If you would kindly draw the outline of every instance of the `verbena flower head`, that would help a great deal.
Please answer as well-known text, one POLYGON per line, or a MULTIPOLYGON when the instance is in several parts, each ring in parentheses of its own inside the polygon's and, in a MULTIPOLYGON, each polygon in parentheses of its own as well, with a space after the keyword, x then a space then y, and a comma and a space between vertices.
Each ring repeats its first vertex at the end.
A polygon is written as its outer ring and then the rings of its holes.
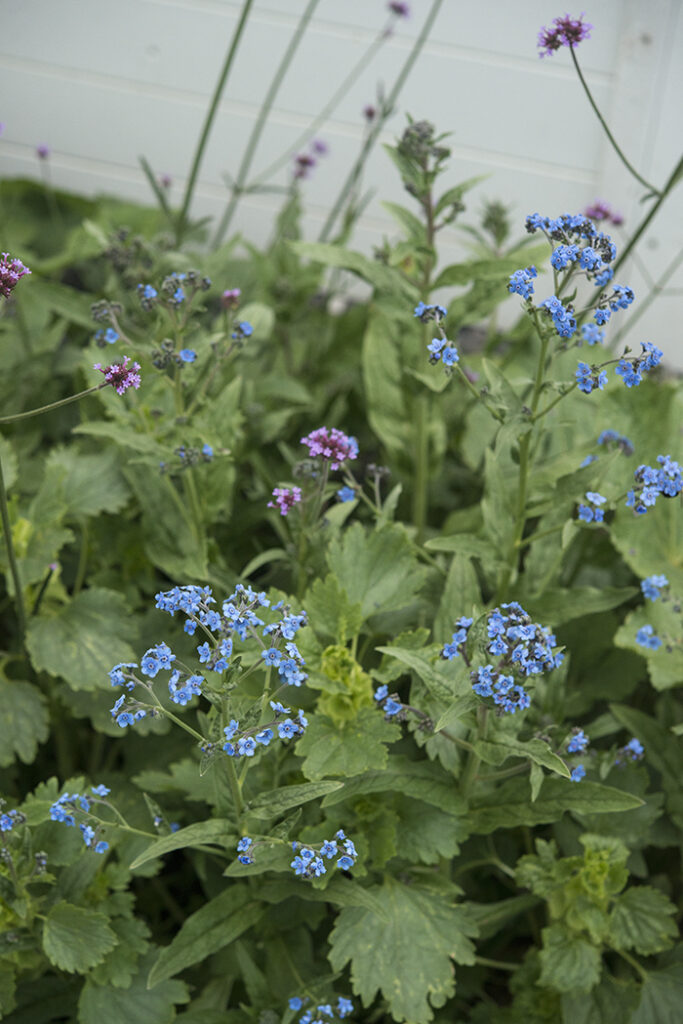
POLYGON ((355 438, 346 435, 341 431, 334 428, 329 429, 323 426, 313 431, 305 437, 301 438, 301 443, 307 446, 311 457, 321 456, 325 460, 330 460, 330 468, 334 470, 338 469, 342 462, 356 459, 358 455, 358 445, 355 438))
POLYGON ((275 488, 272 493, 274 501, 268 502, 267 508, 278 508, 282 516, 286 516, 296 503, 300 503, 302 499, 302 493, 301 488, 295 486, 291 488, 275 488))
POLYGON ((101 363, 94 364, 94 368, 99 370, 104 374, 106 383, 111 384, 119 395, 123 395, 128 388, 139 389, 141 382, 141 378, 139 372, 140 366, 137 362, 133 362, 129 368, 128 364, 131 360, 125 355, 121 363, 115 363, 103 368, 101 363))
POLYGON ((605 220, 618 227, 624 223, 623 215, 613 210, 608 202, 600 200, 596 200, 584 210, 584 216, 594 221, 599 222, 605 220))
POLYGON ((223 309, 228 310, 237 308, 241 295, 241 291, 238 287, 234 289, 226 289, 221 296, 221 305, 223 309))
POLYGON ((408 4, 402 0, 390 0, 387 6, 390 12, 400 17, 409 17, 410 13, 410 9, 408 4))
POLYGON ((30 275, 31 271, 23 264, 21 260, 12 257, 7 251, 0 255, 0 293, 7 299, 22 277, 30 275))
POLYGON ((40 144, 36 146, 36 156, 41 160, 46 160, 49 158, 51 151, 49 146, 45 144, 40 144))
POLYGON ((593 26, 581 20, 584 16, 583 11, 578 18, 571 18, 569 14, 554 19, 552 28, 542 27, 539 32, 537 45, 541 51, 538 56, 542 57, 551 55, 562 46, 574 47, 584 40, 590 38, 590 32, 593 26))
POLYGON ((641 581, 641 590, 646 599, 656 601, 661 595, 661 590, 669 586, 669 582, 666 576, 662 574, 654 574, 641 581))

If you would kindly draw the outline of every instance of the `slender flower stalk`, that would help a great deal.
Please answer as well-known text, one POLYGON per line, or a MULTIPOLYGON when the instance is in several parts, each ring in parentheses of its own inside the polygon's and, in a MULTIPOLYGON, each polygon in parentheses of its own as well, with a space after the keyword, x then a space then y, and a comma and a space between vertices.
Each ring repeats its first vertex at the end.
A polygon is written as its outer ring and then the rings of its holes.
POLYGON ((240 197, 246 191, 245 185, 254 155, 271 109, 286 73, 301 41, 319 0, 309 0, 289 44, 277 69, 262 105, 248 141, 232 189, 232 195, 213 238, 213 248, 219 246, 229 227, 240 197))
POLYGON ((108 385, 108 380, 103 382, 74 395, 68 397, 29 411, 4 417, 0 417, 0 424, 7 424, 32 417, 72 403, 97 392, 108 385))
POLYGON ((217 111, 220 100, 230 72, 254 0, 245 0, 238 22, 206 115, 195 153, 189 177, 186 185, 181 208, 178 214, 176 225, 176 243, 180 243, 186 230, 188 213, 196 182, 204 153, 217 111))
POLYGON ((23 590, 13 542, 12 535, 2 463, 0 458, 0 513, 8 558, 15 594, 15 601, 20 635, 23 641, 26 628, 26 614, 23 595, 23 590))

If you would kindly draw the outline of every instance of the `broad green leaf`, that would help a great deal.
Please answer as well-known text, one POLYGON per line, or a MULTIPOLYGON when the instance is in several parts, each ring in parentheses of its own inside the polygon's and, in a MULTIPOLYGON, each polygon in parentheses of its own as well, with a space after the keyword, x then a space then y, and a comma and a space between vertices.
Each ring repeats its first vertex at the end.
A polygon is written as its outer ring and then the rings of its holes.
MULTIPOLYGON (((433 696, 444 702, 451 703, 454 697, 464 695, 465 690, 462 684, 456 686, 454 673, 447 662, 440 661, 441 672, 422 652, 390 646, 376 648, 380 653, 395 658, 417 674, 433 696)), ((467 691, 471 690, 471 685, 467 685, 467 691)))
POLYGON ((484 496, 481 502, 482 513, 487 533, 495 544, 499 557, 505 557, 512 541, 515 520, 514 505, 516 485, 510 476, 506 474, 500 453, 487 449, 485 453, 485 466, 484 470, 485 482, 484 496))
POLYGON ((678 932, 675 921, 670 918, 678 912, 675 907, 660 890, 647 886, 632 886, 623 893, 616 897, 610 913, 609 925, 610 929, 610 945, 618 949, 635 949, 639 954, 647 956, 668 949, 676 939, 678 932))
POLYGON ((17 458, 13 448, 9 440, 0 436, 0 461, 6 492, 10 491, 17 479, 17 458))
POLYGON ((129 465, 126 470, 126 476, 143 510, 143 536, 146 554, 152 563, 165 571, 172 579, 205 578, 208 571, 206 563, 206 542, 199 539, 188 512, 174 490, 173 483, 168 477, 150 473, 147 467, 129 465))
POLYGON ((548 777, 544 782, 537 800, 532 804, 529 800, 528 782, 524 780, 510 780, 491 793, 479 796, 475 794, 465 821, 473 834, 488 834, 499 828, 513 828, 523 825, 533 825, 558 821, 566 811, 582 814, 595 814, 629 810, 641 807, 644 802, 637 797, 612 787, 584 781, 576 783, 564 779, 548 777))
POLYGON ((425 576, 424 570, 418 564, 405 530, 398 525, 388 524, 373 531, 367 530, 358 523, 354 523, 341 537, 331 542, 327 561, 352 604, 360 603, 364 619, 377 613, 396 610, 408 604, 420 588, 425 576))
POLYGON ((387 919, 385 907, 377 895, 377 890, 367 889, 351 879, 336 874, 324 888, 315 888, 311 885, 302 886, 299 879, 293 878, 280 879, 263 883, 259 886, 258 893, 259 899, 271 903, 279 903, 291 897, 314 902, 328 902, 341 907, 364 907, 380 918, 387 919))
POLYGON ((661 970, 648 972, 641 990, 641 999, 629 1024, 680 1024, 683 1001, 683 968, 680 962, 661 970))
POLYGON ((72 973, 85 973, 103 960, 106 955, 116 944, 117 938, 109 926, 109 918, 104 914, 60 901, 52 907, 45 920, 43 931, 43 949, 50 962, 60 969, 72 973))
POLYGON ((383 293, 392 293, 413 304, 418 298, 417 288, 396 271, 375 260, 333 244, 298 241, 293 241, 288 244, 300 257, 329 266, 338 267, 354 273, 383 293))
POLYGON ((341 911, 329 939, 331 947, 329 958, 333 968, 339 972, 350 961, 353 989, 368 1007, 379 990, 382 994, 394 1018, 420 1024, 427 1024, 433 1017, 431 1006, 441 1006, 455 991, 453 963, 474 964, 475 950, 470 938, 476 935, 476 927, 463 908, 453 906, 430 890, 404 884, 389 877, 377 894, 386 909, 388 920, 383 920, 365 908, 348 908, 341 911))
POLYGON ((648 670, 653 687, 657 690, 662 691, 683 684, 683 649, 680 644, 675 642, 680 635, 680 614, 673 611, 670 603, 648 602, 627 615, 622 626, 616 632, 614 638, 615 645, 638 653, 647 661, 648 670), (661 646, 656 650, 641 646, 635 641, 638 630, 646 625, 651 625, 656 633, 663 641, 661 646))
POLYGON ((370 315, 363 339, 362 354, 363 382, 370 426, 389 452, 398 457, 409 443, 411 434, 407 403, 402 384, 403 374, 400 346, 395 336, 395 326, 389 318, 376 312, 370 315))
POLYGON ((502 927, 522 914, 526 913, 541 903, 540 897, 527 893, 490 903, 467 903, 465 906, 470 917, 477 927, 479 932, 478 936, 482 941, 500 933, 502 927))
MULTIPOLYGON (((496 259, 480 260, 472 260, 450 265, 443 269, 434 283, 434 288, 468 284, 470 281, 505 280, 516 270, 522 268, 521 257, 517 255, 513 257, 501 257, 496 259)), ((536 246, 527 250, 523 258, 528 261, 523 266, 528 266, 536 260, 541 260, 547 257, 547 251, 545 247, 536 246)))
POLYGON ((424 225, 417 217, 404 207, 389 201, 382 201, 382 205, 406 231, 409 238, 419 244, 424 244, 426 234, 424 225))
POLYGON ((4 1018, 16 1006, 15 996, 16 978, 15 965, 7 961, 0 961, 0 1019, 4 1018))
POLYGON ((573 990, 588 992, 600 980, 601 962, 600 950, 586 940, 569 932, 561 924, 554 924, 542 930, 543 944, 539 957, 542 968, 539 981, 540 985, 548 986, 560 992, 569 992, 573 990))
POLYGON ((235 838, 233 828, 230 822, 220 819, 209 819, 188 826, 156 840, 130 864, 130 869, 135 870, 148 861, 175 850, 211 844, 215 844, 226 848, 235 838))
POLYGON ((285 786, 273 790, 262 792, 247 807, 247 813, 258 818, 267 818, 279 815, 292 808, 326 795, 343 787, 343 783, 329 780, 307 783, 299 785, 285 786))
POLYGON ((107 449, 96 455, 81 454, 72 448, 60 447, 51 451, 46 463, 46 483, 61 494, 69 516, 95 516, 101 512, 118 513, 126 503, 130 494, 129 489, 118 467, 118 460, 115 452, 107 449))
POLYGON ((140 956, 146 952, 148 945, 149 930, 145 922, 138 918, 116 917, 109 922, 117 938, 117 944, 89 974, 89 979, 100 985, 111 985, 117 988, 127 988, 136 974, 140 956))
POLYGON ((152 949, 145 958, 140 961, 138 971, 130 986, 124 989, 111 986, 100 986, 87 980, 79 1000, 78 1024, 156 1024, 171 1024, 176 1018, 176 1005, 189 1002, 189 995, 185 984, 176 980, 166 980, 151 990, 147 988, 147 978, 155 953, 152 949))
POLYGON ((221 893, 187 918, 169 946, 162 949, 149 975, 147 986, 151 989, 193 964, 204 960, 236 939, 259 919, 264 912, 264 907, 254 900, 249 900, 250 893, 246 886, 231 884, 221 893))
POLYGON ((6 767, 13 763, 15 756, 28 765, 34 760, 38 745, 46 741, 49 735, 49 717, 45 699, 37 687, 28 682, 0 677, 0 703, 3 709, 0 719, 0 766, 6 767))
POLYGON ((73 689, 82 690, 111 689, 108 673, 113 665, 119 662, 132 662, 136 660, 135 652, 126 641, 136 634, 126 599, 122 594, 102 588, 93 588, 82 591, 55 615, 35 617, 30 622, 27 633, 27 645, 34 668, 54 676, 62 676, 73 689))
POLYGON ((492 741, 479 740, 475 742, 475 750, 479 757, 488 764, 499 765, 503 763, 510 757, 525 757, 537 764, 565 778, 570 778, 570 772, 564 761, 550 749, 549 745, 542 740, 533 738, 525 741, 521 741, 508 737, 502 736, 492 741))
POLYGON ((537 617, 540 621, 556 626, 583 616, 609 610, 620 606, 634 597, 638 591, 633 587, 606 587, 601 588, 591 587, 575 587, 570 590, 559 588, 548 588, 539 595, 520 597, 520 602, 532 617, 537 617))
POLYGON ((454 628, 454 621, 462 615, 471 615, 474 608, 481 604, 481 594, 478 579, 469 555, 457 553, 452 558, 434 624, 434 637, 438 640, 449 640, 454 628))
POLYGON ((305 606, 311 609, 309 616, 311 626, 318 635, 329 637, 340 643, 344 643, 358 634, 363 623, 363 616, 360 602, 352 603, 334 575, 330 573, 323 579, 317 579, 308 592, 305 606))
POLYGON ((304 757, 302 772, 310 780, 317 781, 327 776, 339 775, 346 779, 372 769, 382 769, 388 760, 386 745, 399 738, 396 732, 377 708, 362 708, 355 720, 339 725, 326 716, 318 714, 313 716, 304 734, 297 742, 297 754, 304 757))
POLYGON ((264 303, 260 302, 249 302, 239 309, 239 319, 250 323, 253 328, 253 333, 251 337, 254 341, 267 340, 271 337, 275 318, 275 314, 272 308, 264 303))
MULTIPOLYGON (((631 1015, 638 999, 638 986, 624 978, 616 979, 604 973, 599 984, 588 993, 571 992, 563 993, 561 1001, 563 1020, 576 1024, 605 1024, 612 1021, 627 1024, 631 1021, 631 1015)), ((654 1020, 647 1023, 654 1024, 654 1020)))
POLYGON ((400 756, 394 755, 388 758, 386 769, 379 771, 370 771, 363 775, 345 780, 344 789, 327 795, 322 802, 322 807, 329 807, 346 800, 352 800, 357 796, 368 793, 392 791, 423 801, 452 815, 464 815, 465 803, 450 779, 437 765, 427 761, 412 761, 400 756))
POLYGON ((400 823, 397 831, 401 857, 412 863, 437 864, 441 858, 450 859, 459 852, 459 843, 467 838, 467 832, 459 819, 446 811, 427 805, 422 802, 397 795, 396 807, 400 817, 400 823))
POLYGON ((611 704, 610 710, 619 723, 644 744, 648 761, 673 786, 678 790, 680 787, 682 743, 653 718, 636 709, 620 704, 611 704))
POLYGON ((466 533, 448 536, 433 538, 425 542, 425 547, 429 550, 451 552, 477 558, 487 563, 496 558, 495 548, 485 539, 466 533))
POLYGON ((46 308, 51 312, 63 317, 69 322, 78 324, 89 330, 93 329, 93 323, 91 310, 92 300, 91 296, 87 293, 60 283, 37 278, 31 281, 31 301, 37 305, 46 308))
POLYGON ((157 442, 153 437, 118 422, 104 421, 91 421, 75 427, 72 433, 106 439, 125 449, 130 449, 143 455, 148 455, 157 460, 161 460, 166 454, 166 449, 157 442))
POLYGON ((545 777, 542 767, 536 763, 532 763, 529 777, 531 793, 531 802, 535 803, 539 794, 545 777))

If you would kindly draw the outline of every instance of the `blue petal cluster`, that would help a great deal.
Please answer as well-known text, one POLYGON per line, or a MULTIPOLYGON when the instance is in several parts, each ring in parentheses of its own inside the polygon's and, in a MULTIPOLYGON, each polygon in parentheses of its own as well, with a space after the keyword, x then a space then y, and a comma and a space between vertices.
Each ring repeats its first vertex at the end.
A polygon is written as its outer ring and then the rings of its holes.
POLYGON ((583 730, 575 730, 567 745, 567 749, 569 753, 584 752, 589 744, 589 739, 584 734, 583 730))
POLYGON ((641 356, 629 359, 625 358, 620 359, 615 371, 617 375, 621 376, 626 387, 638 386, 643 381, 643 375, 656 367, 661 361, 663 357, 663 352, 651 343, 647 342, 641 344, 642 350, 641 356))
POLYGON ((607 374, 595 367, 590 366, 584 362, 579 362, 575 375, 578 387, 584 393, 589 394, 596 389, 603 390, 607 383, 607 374))
POLYGON ((397 699, 397 694, 388 695, 388 685, 384 684, 376 689, 373 696, 378 705, 383 711, 386 719, 389 720, 397 715, 402 711, 403 705, 397 699))
POLYGON ((15 809, 0 813, 0 832, 11 832, 15 825, 22 823, 25 820, 24 815, 15 809))
POLYGON ((352 841, 346 837, 345 833, 341 829, 336 832, 333 840, 325 840, 320 847, 306 845, 296 842, 292 842, 292 848, 295 853, 299 850, 290 865, 294 870, 295 874, 307 879, 325 874, 327 870, 323 858, 331 859, 335 857, 339 857, 336 863, 341 870, 348 870, 354 865, 357 858, 357 852, 352 841))
MULTIPOLYGON (((72 794, 64 793, 51 806, 49 812, 51 821, 60 822, 71 827, 76 827, 75 813, 79 811, 90 813, 93 802, 93 798, 83 794, 72 794)), ((88 823, 80 823, 79 828, 85 845, 96 853, 103 854, 108 850, 109 844, 103 840, 96 841, 99 830, 99 824, 96 829, 88 823)), ((110 793, 110 789, 101 784, 90 788, 95 797, 102 799, 110 793)))
POLYGON ((626 503, 627 507, 633 508, 636 514, 645 514, 649 508, 653 507, 660 496, 669 498, 678 496, 683 488, 683 472, 680 465, 668 455, 658 455, 657 460, 659 468, 642 465, 638 467, 634 474, 636 486, 628 492, 626 503))
POLYGON ((604 522, 604 509, 600 507, 608 500, 603 496, 596 492, 586 492, 585 496, 590 504, 579 504, 578 509, 578 518, 582 521, 587 523, 594 522, 604 522))
POLYGON ((572 782, 580 782, 584 778, 586 774, 586 770, 583 764, 579 764, 571 771, 570 778, 572 782))
POLYGON ((621 449, 624 455, 631 455, 635 452, 635 447, 632 441, 627 437, 611 429, 608 429, 601 432, 597 439, 598 445, 607 445, 614 444, 621 449))
POLYGON ((656 601, 661 595, 661 590, 669 586, 669 582, 666 576, 662 574, 654 574, 641 581, 641 590, 646 599, 656 601))
MULTIPOLYGON (((343 1019, 353 1012, 353 1004, 351 1000, 340 995, 335 1008, 330 1004, 320 1004, 316 1007, 307 1009, 299 1019, 298 1024, 321 1024, 338 1019, 343 1019)), ((288 1000, 289 1009, 299 1012, 309 1001, 308 997, 293 996, 288 1000)))
POLYGON ((644 755, 644 747, 637 738, 632 738, 618 753, 615 763, 622 764, 624 759, 635 761, 642 759, 644 755))
POLYGON ((648 649, 655 650, 659 649, 662 645, 662 639, 655 633, 652 625, 647 624, 640 628, 637 633, 635 640, 638 645, 648 649))
POLYGON ((447 309, 440 305, 428 305, 421 301, 414 309, 414 317, 418 318, 424 323, 431 321, 439 322, 447 317, 447 309))
POLYGON ((525 299, 529 299, 534 292, 533 279, 537 277, 537 271, 534 265, 517 270, 510 276, 508 288, 508 292, 519 294, 525 299))
POLYGON ((546 315, 550 316, 557 332, 561 338, 571 338, 575 332, 577 324, 575 318, 571 315, 572 311, 570 307, 565 307, 559 299, 554 295, 540 303, 539 308, 547 311, 546 315))
POLYGON ((452 635, 451 642, 445 644, 441 652, 441 657, 447 660, 451 660, 461 654, 466 643, 469 630, 473 622, 472 618, 462 616, 455 623, 456 628, 452 635))
POLYGON ((275 736, 274 725, 280 739, 287 740, 303 734, 308 722, 302 711, 298 711, 295 720, 289 717, 280 722, 282 716, 291 714, 291 710, 278 702, 270 701, 270 705, 276 716, 272 721, 240 731, 240 725, 238 720, 234 719, 223 730, 226 740, 222 748, 230 757, 253 757, 258 745, 268 746, 275 736))

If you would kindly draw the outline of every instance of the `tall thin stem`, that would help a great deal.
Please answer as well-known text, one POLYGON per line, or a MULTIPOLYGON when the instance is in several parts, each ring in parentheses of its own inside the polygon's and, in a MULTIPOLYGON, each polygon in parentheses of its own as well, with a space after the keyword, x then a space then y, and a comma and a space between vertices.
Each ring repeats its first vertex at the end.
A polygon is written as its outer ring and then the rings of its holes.
POLYGON ((257 147, 267 119, 281 84, 298 47, 304 35, 307 26, 319 0, 310 0, 299 22, 274 76, 262 105, 243 154, 236 179, 232 186, 232 195, 213 238, 213 247, 218 247, 229 227, 238 202, 244 188, 254 154, 257 147))
POLYGON ((26 628, 26 614, 23 596, 23 592, 18 565, 13 544, 7 497, 2 466, 2 461, 0 458, 0 514, 2 521, 6 549, 15 592, 15 600, 20 636, 23 642, 26 628))
MULTIPOLYGON (((320 233, 318 240, 322 242, 327 239, 337 218, 360 175, 362 169, 377 139, 385 119, 378 118, 368 134, 360 154, 346 179, 320 233)), ((444 0, 434 0, 421 31, 390 92, 384 105, 386 112, 391 111, 409 74, 427 39, 435 19, 444 0)))
POLYGON ((614 138, 592 95, 590 90, 581 70, 576 56, 574 47, 570 46, 570 52, 577 74, 591 106, 593 109, 607 137, 622 163, 631 174, 654 195, 660 195, 659 190, 652 185, 640 175, 628 160, 614 138))
POLYGON ((79 393, 35 409, 29 411, 0 418, 0 424, 6 424, 29 418, 69 404, 96 392, 109 385, 108 381, 103 382, 79 393))
POLYGON ((221 97, 239 45, 240 40, 254 0, 245 0, 238 22, 206 115, 195 153, 189 177, 186 186, 181 207, 176 221, 176 242, 180 243, 186 227, 187 217, 199 170, 221 97))

